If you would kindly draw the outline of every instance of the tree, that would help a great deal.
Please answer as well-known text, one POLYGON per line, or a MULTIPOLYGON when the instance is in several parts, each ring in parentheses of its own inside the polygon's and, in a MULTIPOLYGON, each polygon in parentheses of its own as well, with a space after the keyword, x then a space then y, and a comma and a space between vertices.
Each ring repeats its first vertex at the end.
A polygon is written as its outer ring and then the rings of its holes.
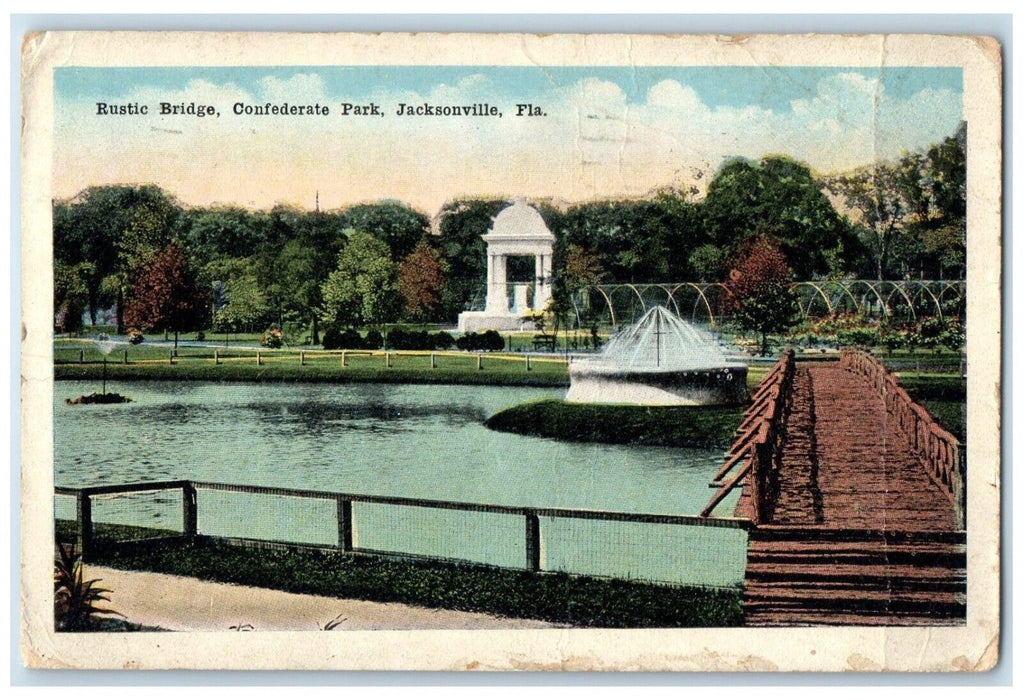
POLYGON ((404 313, 408 318, 421 321, 433 318, 439 311, 444 288, 446 284, 447 266, 436 249, 423 241, 399 266, 399 286, 404 302, 404 313))
POLYGON ((220 297, 220 307, 215 314, 215 323, 221 330, 236 331, 250 331, 266 322, 270 309, 266 296, 264 286, 260 280, 258 270, 254 260, 250 258, 232 258, 213 262, 207 268, 207 275, 211 280, 220 297))
POLYGON ((87 188, 70 200, 53 202, 54 242, 54 260, 65 264, 91 263, 90 274, 86 281, 89 311, 93 325, 97 320, 97 311, 103 305, 116 302, 119 330, 123 330, 123 301, 130 272, 160 248, 170 242, 182 209, 173 197, 154 185, 117 185, 87 188))
POLYGON ((445 317, 452 320, 471 303, 476 293, 485 286, 487 268, 486 255, 486 244, 482 238, 490 228, 496 215, 510 204, 506 199, 458 199, 444 204, 440 212, 440 249, 448 268, 448 282, 442 295, 442 308, 445 317))
POLYGON ((757 333, 760 337, 760 355, 767 355, 768 334, 784 332, 790 329, 797 321, 799 310, 797 299, 789 287, 792 277, 787 261, 778 244, 768 239, 759 238, 750 240, 740 247, 725 286, 724 305, 741 329, 757 333))
POLYGON ((149 262, 138 267, 131 277, 131 295, 126 302, 125 315, 125 324, 145 330, 174 332, 176 349, 179 333, 202 329, 207 319, 208 299, 187 259, 184 250, 176 244, 172 244, 157 253, 149 262))
POLYGON ((701 206, 709 242, 724 250, 731 258, 747 239, 765 237, 775 240, 799 279, 810 279, 841 274, 849 261, 843 259, 848 244, 845 240, 851 235, 847 225, 824 193, 824 186, 806 165, 784 156, 768 156, 756 162, 744 159, 731 159, 720 168, 709 185, 708 193, 701 206))
POLYGON ((337 268, 330 274, 322 288, 324 322, 328 325, 337 327, 381 324, 396 320, 400 307, 399 275, 397 265, 392 261, 387 244, 367 233, 358 231, 348 231, 348 243, 338 256, 337 268))
POLYGON ((70 265, 57 260, 54 264, 54 307, 56 314, 55 323, 61 332, 72 333, 80 331, 83 324, 82 317, 87 307, 89 295, 88 281, 91 277, 93 265, 87 262, 70 265))
POLYGON ((722 269, 725 263, 725 252, 719 247, 713 244, 705 244, 696 248, 690 256, 689 263, 696 279, 701 282, 715 282, 720 280, 723 274, 722 269))
POLYGON ((380 202, 351 206, 340 213, 342 227, 369 233, 387 244, 393 260, 401 260, 410 254, 430 231, 430 222, 427 216, 397 201, 386 200, 380 202))

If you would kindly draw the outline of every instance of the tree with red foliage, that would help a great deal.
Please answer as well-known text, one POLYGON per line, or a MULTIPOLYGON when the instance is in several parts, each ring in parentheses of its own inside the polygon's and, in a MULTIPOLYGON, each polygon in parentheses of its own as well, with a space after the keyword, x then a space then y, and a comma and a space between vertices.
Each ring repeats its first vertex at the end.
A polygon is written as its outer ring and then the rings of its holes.
POLYGON ((790 329, 797 321, 799 310, 795 295, 789 288, 791 272, 786 259, 776 242, 766 238, 753 238, 744 242, 737 251, 725 287, 724 303, 726 312, 731 312, 740 328, 760 334, 760 355, 767 355, 768 334, 784 332, 790 329))
POLYGON ((174 331, 176 349, 179 333, 202 329, 207 319, 208 300, 203 292, 182 248, 175 244, 171 244, 155 254, 151 261, 136 268, 132 276, 131 291, 125 313, 126 325, 158 332, 174 331))
POLYGON ((422 242, 401 263, 399 271, 399 288, 403 298, 405 314, 409 319, 423 321, 427 320, 439 311, 442 293, 447 282, 447 266, 437 251, 427 243, 422 242))

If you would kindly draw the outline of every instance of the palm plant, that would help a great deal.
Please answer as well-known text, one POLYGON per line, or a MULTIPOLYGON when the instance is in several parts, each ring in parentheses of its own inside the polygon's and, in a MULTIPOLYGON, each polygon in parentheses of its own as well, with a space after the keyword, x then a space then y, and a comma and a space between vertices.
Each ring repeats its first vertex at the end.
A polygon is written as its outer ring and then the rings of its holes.
POLYGON ((98 629, 104 615, 123 617, 118 611, 98 606, 102 602, 109 602, 108 594, 111 590, 95 586, 101 579, 84 580, 82 561, 81 556, 77 555, 73 544, 58 546, 59 554, 55 561, 54 584, 55 631, 85 631, 98 629))

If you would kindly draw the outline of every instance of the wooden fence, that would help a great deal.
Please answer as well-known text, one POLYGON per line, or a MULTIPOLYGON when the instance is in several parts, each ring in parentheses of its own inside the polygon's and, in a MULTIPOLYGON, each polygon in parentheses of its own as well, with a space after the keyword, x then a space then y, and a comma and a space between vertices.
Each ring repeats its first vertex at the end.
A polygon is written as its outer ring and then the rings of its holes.
POLYGON ((218 365, 250 363, 260 366, 279 363, 294 363, 300 366, 334 363, 345 370, 355 362, 362 368, 376 366, 389 369, 394 367, 397 359, 415 362, 418 369, 428 361, 431 369, 451 367, 464 368, 468 362, 474 363, 477 371, 501 365, 519 367, 531 372, 536 365, 557 365, 564 367, 573 356, 525 351, 491 351, 424 350, 315 350, 235 348, 183 346, 176 350, 169 348, 159 357, 155 346, 148 346, 141 351, 124 349, 105 357, 96 357, 93 351, 86 355, 86 347, 55 347, 53 360, 57 365, 110 363, 128 365, 199 363, 203 362, 218 365))
POLYGON ((957 529, 965 529, 966 519, 966 471, 965 446, 952 434, 936 422, 927 409, 912 399, 895 375, 890 372, 881 361, 871 354, 860 350, 846 349, 841 352, 840 363, 842 367, 862 375, 880 395, 884 402, 888 413, 896 420, 900 431, 905 435, 909 447, 919 459, 931 478, 942 490, 953 504, 957 529))
MULTIPOLYGON (((525 558, 520 567, 537 573, 544 570, 541 554, 541 518, 560 518, 576 520, 715 528, 746 529, 749 521, 733 518, 708 519, 692 516, 555 508, 537 508, 319 491, 180 480, 79 488, 57 487, 54 492, 60 496, 70 496, 76 499, 77 549, 86 560, 113 546, 133 545, 175 541, 213 540, 241 546, 337 551, 354 554, 391 555, 430 559, 451 559, 446 557, 409 552, 362 549, 355 545, 353 506, 358 503, 495 514, 521 517, 525 558), (199 533, 198 491, 212 491, 328 501, 336 505, 337 545, 311 545, 287 541, 225 536, 213 536, 199 533), (92 505, 94 497, 180 490, 182 501, 181 535, 143 540, 101 542, 96 539, 92 505)), ((469 539, 466 533, 452 532, 449 537, 469 539)), ((497 566, 492 562, 474 562, 497 566)), ((739 555, 746 556, 744 547, 739 555)), ((629 578, 644 578, 637 575, 629 578)))
POLYGON ((718 489, 701 513, 701 517, 711 518, 714 510, 733 489, 745 482, 745 491, 739 510, 743 518, 747 518, 757 525, 769 522, 771 480, 776 468, 777 456, 784 430, 784 413, 791 399, 793 378, 795 371, 794 350, 788 349, 760 383, 738 429, 738 436, 731 448, 728 458, 709 485, 718 489), (727 475, 741 463, 739 470, 725 482, 727 475))

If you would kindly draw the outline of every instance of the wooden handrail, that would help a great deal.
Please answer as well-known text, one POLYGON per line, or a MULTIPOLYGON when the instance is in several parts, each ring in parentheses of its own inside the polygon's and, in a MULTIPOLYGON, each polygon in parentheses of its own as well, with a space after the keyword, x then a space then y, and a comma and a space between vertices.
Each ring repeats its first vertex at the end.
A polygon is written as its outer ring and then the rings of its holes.
POLYGON ((734 488, 744 482, 749 485, 748 491, 753 503, 753 524, 762 524, 762 519, 766 517, 765 491, 766 475, 773 467, 771 457, 777 449, 784 408, 791 400, 792 382, 795 369, 794 352, 790 347, 766 375, 753 395, 753 402, 747 410, 740 424, 738 437, 734 441, 728 458, 712 480, 711 486, 718 489, 701 512, 701 517, 714 521, 713 511, 734 488), (735 476, 722 484, 723 479, 740 461, 744 464, 735 476))
POLYGON ((840 357, 840 366, 864 376, 878 393, 904 436, 911 451, 915 454, 930 477, 949 499, 955 510, 956 527, 965 530, 966 510, 966 471, 964 447, 960 441, 936 421, 927 409, 912 398, 895 375, 874 355, 860 350, 844 349, 840 357))

